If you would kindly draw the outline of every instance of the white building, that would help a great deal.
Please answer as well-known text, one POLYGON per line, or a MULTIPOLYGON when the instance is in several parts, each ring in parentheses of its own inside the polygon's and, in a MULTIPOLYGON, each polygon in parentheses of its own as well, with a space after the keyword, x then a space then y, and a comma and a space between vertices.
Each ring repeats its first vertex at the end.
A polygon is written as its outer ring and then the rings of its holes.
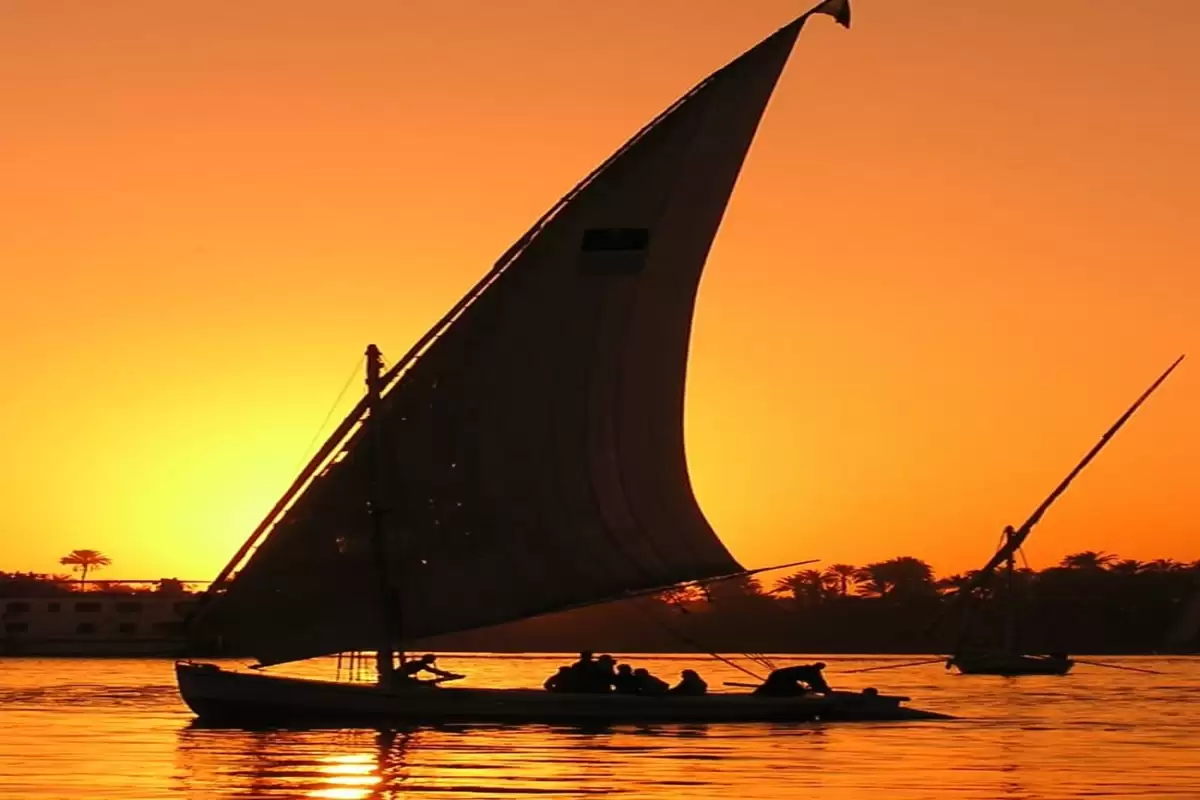
POLYGON ((181 652, 183 623, 197 599, 192 594, 126 593, 92 592, 65 593, 57 596, 13 597, 0 598, 0 655, 89 656, 171 656, 181 652))

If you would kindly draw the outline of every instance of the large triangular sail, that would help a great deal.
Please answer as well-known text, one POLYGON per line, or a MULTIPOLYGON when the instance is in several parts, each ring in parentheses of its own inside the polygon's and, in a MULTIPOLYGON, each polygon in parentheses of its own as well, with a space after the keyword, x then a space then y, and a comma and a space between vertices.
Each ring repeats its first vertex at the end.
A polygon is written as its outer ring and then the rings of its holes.
POLYGON ((373 419, 356 409, 313 462, 319 471, 302 479, 225 571, 192 624, 192 636, 274 663, 375 646, 388 638, 374 573, 368 488, 374 469, 365 436, 382 440, 380 489, 388 539, 386 568, 407 640, 486 626, 683 582, 727 575, 742 569, 715 535, 695 501, 686 469, 682 424, 688 340, 699 277, 755 130, 805 20, 813 12, 829 13, 848 24, 846 0, 830 0, 771 35, 683 96, 556 205, 388 376, 390 382, 373 419))

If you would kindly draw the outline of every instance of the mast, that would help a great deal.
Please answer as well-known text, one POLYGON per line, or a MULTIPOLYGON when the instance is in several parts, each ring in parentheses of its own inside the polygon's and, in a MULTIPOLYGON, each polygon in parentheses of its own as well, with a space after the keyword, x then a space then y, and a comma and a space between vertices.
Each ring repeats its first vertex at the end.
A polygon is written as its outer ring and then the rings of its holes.
POLYGON ((1018 655, 1017 626, 1016 621, 1017 610, 1014 593, 1015 583, 1015 559, 1011 554, 1006 561, 1005 570, 1006 582, 1004 600, 1004 609, 1003 652, 1009 655, 1018 655))
POLYGON ((1109 429, 1074 468, 1036 509, 1020 528, 1006 534, 1004 543, 959 596, 965 596, 989 580, 996 568, 1013 558, 1031 532, 1032 528, 1039 522, 1050 507, 1066 490, 1072 482, 1108 443, 1138 409, 1183 361, 1185 355, 1180 355, 1139 397, 1109 429))
MULTIPOLYGON (((367 407, 369 414, 367 433, 371 455, 368 508, 371 519, 371 531, 372 561, 377 583, 381 617, 384 623, 376 654, 376 663, 379 682, 384 685, 393 678, 395 670, 393 642, 400 642, 401 623, 400 610, 395 591, 389 579, 386 534, 380 488, 383 482, 383 448, 381 395, 382 383, 382 359, 380 351, 375 344, 369 344, 366 350, 367 407)), ((400 661, 404 662, 404 653, 400 651, 400 661)))
POLYGON ((927 630, 932 631, 941 621, 950 608, 968 602, 976 590, 992 581, 999 567, 1006 566, 1008 577, 1004 639, 1005 651, 1015 646, 1015 611, 1011 601, 1015 555, 1029 535, 1032 529, 1081 472, 1098 454, 1141 406, 1159 387, 1184 360, 1185 355, 1180 355, 1137 399, 1102 436, 1074 468, 1036 509, 1020 528, 1006 527, 1004 542, 982 569, 958 591, 953 600, 933 619, 927 630))

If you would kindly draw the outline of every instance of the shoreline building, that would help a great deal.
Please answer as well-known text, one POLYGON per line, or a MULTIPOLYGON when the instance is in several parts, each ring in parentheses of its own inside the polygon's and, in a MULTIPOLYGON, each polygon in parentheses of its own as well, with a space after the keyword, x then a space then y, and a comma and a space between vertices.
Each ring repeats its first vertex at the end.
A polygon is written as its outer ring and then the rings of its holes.
POLYGON ((180 582, 170 579, 159 581, 88 581, 88 588, 79 583, 43 582, 0 594, 0 656, 174 656, 183 652, 183 624, 200 596, 180 582), (140 584, 154 587, 136 588, 140 584))

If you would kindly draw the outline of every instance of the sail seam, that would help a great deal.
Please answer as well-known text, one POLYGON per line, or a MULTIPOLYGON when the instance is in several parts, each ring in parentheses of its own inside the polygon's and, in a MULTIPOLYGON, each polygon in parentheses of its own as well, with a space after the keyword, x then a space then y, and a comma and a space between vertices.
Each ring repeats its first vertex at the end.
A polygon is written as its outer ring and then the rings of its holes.
MULTIPOLYGON (((675 162, 671 184, 673 189, 665 194, 654 217, 656 223, 661 222, 666 210, 674 199, 679 176, 688 160, 686 154, 675 162)), ((608 396, 608 402, 620 405, 627 377, 627 363, 622 359, 617 369, 613 387, 608 396)), ((664 564, 663 555, 656 546, 654 537, 647 535, 645 527, 632 512, 630 516, 635 529, 655 560, 664 564)), ((625 313, 622 328, 622 349, 628 346, 630 335, 630 322, 637 312, 638 305, 637 301, 638 289, 633 288, 635 298, 625 313)), ((695 133, 701 128, 711 104, 706 104, 698 118, 692 125, 692 134, 689 140, 689 152, 695 145, 695 133)), ((619 471, 617 480, 625 506, 629 508, 628 476, 619 471)), ((653 573, 643 564, 630 556, 627 549, 621 545, 620 549, 627 561, 643 574, 648 576, 653 573)), ((619 457, 624 448, 618 432, 614 430, 614 440, 612 444, 619 457)), ((728 66, 712 76, 713 82, 727 70, 728 66)), ((606 528, 605 533, 611 540, 616 538, 606 528)), ((653 241, 649 247, 654 247, 653 241)))

